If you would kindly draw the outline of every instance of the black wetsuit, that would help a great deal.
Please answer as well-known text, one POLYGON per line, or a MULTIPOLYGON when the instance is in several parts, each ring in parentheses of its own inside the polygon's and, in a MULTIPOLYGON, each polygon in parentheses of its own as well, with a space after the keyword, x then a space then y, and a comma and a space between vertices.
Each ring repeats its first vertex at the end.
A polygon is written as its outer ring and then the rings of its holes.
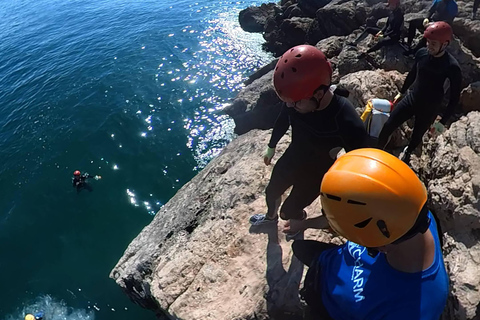
POLYGON ((376 27, 367 27, 354 42, 355 45, 364 39, 365 39, 368 34, 375 35, 381 31, 383 34, 383 39, 379 40, 374 46, 367 50, 367 53, 373 52, 378 50, 383 47, 390 46, 395 44, 399 41, 401 34, 401 30, 403 26, 404 20, 404 15, 402 10, 398 6, 396 9, 391 11, 387 21, 383 29, 376 27))
POLYGON ((346 99, 335 94, 331 102, 325 109, 305 114, 300 114, 292 108, 288 108, 284 105, 276 121, 268 147, 274 148, 291 125, 292 129, 292 139, 290 145, 275 165, 269 184, 266 189, 266 198, 269 217, 273 216, 283 193, 293 185, 292 191, 284 202, 280 212, 283 219, 301 219, 303 215, 303 209, 314 201, 319 196, 321 180, 334 161, 329 154, 330 150, 337 147, 343 147, 346 151, 367 146, 368 136, 363 123, 351 103, 346 99))
POLYGON ((407 151, 411 153, 421 143, 424 133, 428 130, 438 114, 444 97, 444 84, 446 79, 450 79, 450 97, 448 105, 445 112, 442 117, 441 123, 445 125, 453 113, 460 97, 462 76, 460 67, 456 59, 446 51, 443 56, 436 58, 429 54, 426 48, 422 48, 415 54, 415 63, 412 69, 408 75, 401 90, 402 94, 406 92, 413 83, 413 89, 399 103, 393 110, 389 118, 385 124, 379 136, 379 141, 378 146, 383 149, 387 143, 389 137, 397 127, 415 115, 415 123, 411 139, 407 151))
MULTIPOLYGON (((452 14, 453 8, 449 8, 456 5, 454 0, 443 0, 441 1, 434 1, 429 9, 428 14, 425 18, 420 18, 411 20, 409 24, 408 37, 407 43, 410 48, 412 43, 415 36, 416 30, 418 30, 423 33, 425 30, 423 23, 424 19, 426 18, 433 22, 440 21, 445 21, 451 25, 455 17, 452 14)), ((412 53, 416 53, 420 48, 426 47, 426 39, 422 38, 416 46, 412 49, 412 53)))
POLYGON ((90 191, 94 190, 92 188, 86 181, 89 178, 95 178, 87 173, 85 173, 79 176, 74 176, 72 179, 72 183, 73 187, 76 187, 77 191, 78 192, 79 192, 83 189, 90 191))

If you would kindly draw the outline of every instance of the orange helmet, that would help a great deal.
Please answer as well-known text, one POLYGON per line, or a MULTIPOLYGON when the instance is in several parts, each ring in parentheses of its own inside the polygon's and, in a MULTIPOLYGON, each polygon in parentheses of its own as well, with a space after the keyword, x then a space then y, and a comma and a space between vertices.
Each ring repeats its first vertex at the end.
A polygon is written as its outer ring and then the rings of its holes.
POLYGON ((349 240, 366 247, 378 247, 393 243, 403 237, 414 227, 427 199, 427 193, 423 184, 412 170, 404 162, 390 154, 378 149, 358 149, 347 153, 339 158, 324 176, 321 186, 321 198, 322 208, 332 229, 349 240))
POLYGON ((322 86, 328 87, 331 83, 332 71, 331 65, 322 51, 311 45, 300 45, 287 50, 280 58, 276 65, 273 77, 273 82, 276 93, 284 102, 296 102, 313 96, 314 92, 322 86))

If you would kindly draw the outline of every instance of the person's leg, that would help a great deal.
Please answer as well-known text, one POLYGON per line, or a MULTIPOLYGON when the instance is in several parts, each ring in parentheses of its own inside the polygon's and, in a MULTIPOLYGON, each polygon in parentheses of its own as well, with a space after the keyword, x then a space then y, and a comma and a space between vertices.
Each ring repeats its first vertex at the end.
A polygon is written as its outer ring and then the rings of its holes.
POLYGON ((310 159, 302 165, 301 170, 298 171, 296 175, 292 190, 289 195, 285 200, 280 211, 280 217, 285 220, 294 219, 300 220, 305 219, 303 209, 311 204, 319 195, 321 182, 324 175, 328 170, 334 161, 327 155, 328 160, 317 157, 310 159))
POLYGON ((382 48, 383 47, 390 46, 395 44, 398 43, 398 39, 393 39, 389 37, 386 37, 384 38, 376 43, 376 44, 366 51, 366 53, 370 53, 378 50, 382 48))
POLYGON ((407 43, 408 47, 411 47, 413 40, 415 36, 416 31, 418 30, 422 32, 424 31, 423 22, 424 19, 422 18, 419 18, 411 20, 409 24, 408 35, 407 43))
POLYGON ((477 18, 476 17, 476 15, 479 5, 480 7, 480 0, 475 0, 473 5, 472 18, 473 19, 477 18))
POLYGON ((419 49, 426 47, 427 42, 425 38, 422 38, 417 44, 414 48, 411 49, 411 53, 415 54, 419 49))
POLYGON ((285 152, 280 158, 275 165, 270 179, 269 183, 266 188, 267 217, 267 218, 272 219, 277 218, 277 212, 281 202, 281 198, 283 194, 289 187, 293 185, 293 176, 292 171, 294 171, 293 166, 295 166, 292 160, 294 153, 289 147, 285 152))
POLYGON ((325 243, 312 240, 295 240, 292 245, 292 250, 295 256, 305 265, 310 266, 312 263, 323 251, 337 247, 337 245, 329 243, 325 243))
MULTIPOLYGON (((434 121, 436 117, 438 108, 437 107, 433 107, 426 112, 422 114, 416 114, 415 117, 414 127, 410 141, 406 150, 407 153, 413 153, 417 146, 422 142, 424 134, 428 131, 434 121)), ((415 107, 421 107, 420 105, 415 107)))
POLYGON ((397 128, 404 122, 411 118, 414 114, 414 110, 412 104, 412 100, 409 94, 399 102, 394 108, 390 115, 389 119, 385 123, 379 135, 378 142, 378 148, 383 150, 386 146, 393 131, 397 128))
POLYGON ((382 29, 375 27, 367 27, 357 38, 356 40, 348 44, 356 46, 368 36, 368 34, 375 35, 382 29))

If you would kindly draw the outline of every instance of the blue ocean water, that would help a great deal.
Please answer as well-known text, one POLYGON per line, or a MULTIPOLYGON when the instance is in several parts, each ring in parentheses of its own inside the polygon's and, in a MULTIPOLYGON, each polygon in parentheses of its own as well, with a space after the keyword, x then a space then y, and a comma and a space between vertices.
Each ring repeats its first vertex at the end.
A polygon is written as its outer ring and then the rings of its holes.
POLYGON ((108 275, 129 243, 183 184, 189 181, 233 136, 233 122, 219 112, 241 87, 241 83, 254 70, 270 61, 271 57, 260 50, 261 36, 243 32, 238 23, 238 12, 250 5, 259 5, 263 1, 234 1, 202 0, 197 1, 127 0, 10 0, 0 2, 0 319, 23 319, 24 313, 44 309, 49 320, 106 319, 153 319, 153 315, 130 302, 108 275), (101 180, 91 182, 93 191, 76 192, 71 183, 72 172, 76 169, 103 176, 101 180))

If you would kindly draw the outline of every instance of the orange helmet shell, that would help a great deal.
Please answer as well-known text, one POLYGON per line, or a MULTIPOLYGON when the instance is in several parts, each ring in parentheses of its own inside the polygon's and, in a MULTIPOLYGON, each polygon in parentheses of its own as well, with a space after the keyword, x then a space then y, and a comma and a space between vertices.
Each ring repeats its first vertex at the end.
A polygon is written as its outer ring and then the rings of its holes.
POLYGON ((311 98, 316 90, 323 85, 328 86, 331 84, 332 70, 331 65, 322 51, 311 45, 300 45, 292 48, 285 52, 280 58, 276 65, 273 77, 273 82, 276 93, 284 102, 295 102, 304 99, 311 98))
POLYGON ((368 247, 380 247, 391 243, 400 238, 413 227, 421 210, 427 199, 427 193, 423 184, 412 170, 402 161, 390 154, 378 149, 358 149, 347 153, 339 158, 324 176, 321 186, 321 201, 323 210, 332 228, 338 233, 352 242, 368 247))

